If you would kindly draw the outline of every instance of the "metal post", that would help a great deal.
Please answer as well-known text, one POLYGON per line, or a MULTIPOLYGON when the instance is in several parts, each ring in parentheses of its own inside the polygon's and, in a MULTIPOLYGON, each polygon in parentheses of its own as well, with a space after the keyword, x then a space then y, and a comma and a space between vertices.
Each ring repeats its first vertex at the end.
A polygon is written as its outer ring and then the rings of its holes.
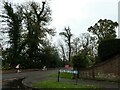
POLYGON ((76 71, 75 75, 76 73, 76 86, 78 82, 78 71, 76 71))
POLYGON ((58 81, 59 83, 60 71, 60 70, 58 70, 58 81))

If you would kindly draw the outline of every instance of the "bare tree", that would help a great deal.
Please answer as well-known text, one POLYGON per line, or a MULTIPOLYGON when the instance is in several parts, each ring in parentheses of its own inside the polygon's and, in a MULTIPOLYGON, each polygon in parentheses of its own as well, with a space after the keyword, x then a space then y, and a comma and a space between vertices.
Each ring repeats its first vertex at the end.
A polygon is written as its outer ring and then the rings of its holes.
POLYGON ((65 65, 66 59, 65 49, 63 44, 60 44, 60 46, 62 53, 62 58, 65 65))
POLYGON ((65 40, 66 44, 67 43, 69 50, 69 54, 68 59, 70 63, 71 57, 70 59, 71 55, 71 39, 72 35, 70 27, 66 28, 66 26, 64 29, 65 31, 58 34, 64 36, 65 40))
POLYGON ((78 54, 81 47, 81 42, 79 37, 77 37, 73 39, 72 46, 72 54, 73 56, 78 54))

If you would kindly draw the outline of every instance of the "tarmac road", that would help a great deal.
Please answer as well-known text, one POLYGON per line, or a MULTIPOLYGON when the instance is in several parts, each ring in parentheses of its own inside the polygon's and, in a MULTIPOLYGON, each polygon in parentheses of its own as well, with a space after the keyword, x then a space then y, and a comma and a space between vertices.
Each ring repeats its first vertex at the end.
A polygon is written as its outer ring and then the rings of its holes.
MULTIPOLYGON (((25 77, 25 79, 23 79, 22 83, 27 86, 30 87, 32 86, 32 83, 39 81, 50 79, 51 77, 48 76, 48 74, 57 73, 58 71, 58 69, 51 69, 53 70, 41 71, 43 70, 34 71, 24 72, 18 73, 14 73, 2 74, 2 79, 3 85, 5 81, 11 80, 19 78, 21 78, 25 77)), ((107 81, 102 81, 88 80, 80 80, 82 79, 78 80, 78 83, 87 84, 95 85, 105 88, 117 88, 117 90, 120 90, 120 83, 109 82, 107 81)), ((75 82, 75 80, 69 79, 59 79, 62 81, 75 82)), ((56 79, 57 81, 57 78, 53 78, 56 79)))

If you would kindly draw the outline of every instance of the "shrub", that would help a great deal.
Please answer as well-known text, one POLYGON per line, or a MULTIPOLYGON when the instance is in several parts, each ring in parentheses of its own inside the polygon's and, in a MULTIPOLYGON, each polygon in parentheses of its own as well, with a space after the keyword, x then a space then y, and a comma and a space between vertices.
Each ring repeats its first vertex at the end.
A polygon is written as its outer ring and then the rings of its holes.
POLYGON ((72 61, 73 67, 79 69, 80 68, 84 68, 88 66, 89 65, 89 61, 87 55, 83 54, 85 53, 81 53, 72 57, 72 61))

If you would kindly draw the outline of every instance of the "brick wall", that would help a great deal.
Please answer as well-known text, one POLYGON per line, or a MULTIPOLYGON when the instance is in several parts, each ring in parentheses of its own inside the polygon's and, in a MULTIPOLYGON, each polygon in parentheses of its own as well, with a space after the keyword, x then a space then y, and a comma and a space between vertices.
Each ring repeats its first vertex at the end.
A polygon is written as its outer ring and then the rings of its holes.
POLYGON ((87 78, 102 79, 108 79, 113 81, 120 80, 120 55, 116 55, 116 56, 107 60, 92 67, 82 70, 80 70, 80 77, 87 78))

